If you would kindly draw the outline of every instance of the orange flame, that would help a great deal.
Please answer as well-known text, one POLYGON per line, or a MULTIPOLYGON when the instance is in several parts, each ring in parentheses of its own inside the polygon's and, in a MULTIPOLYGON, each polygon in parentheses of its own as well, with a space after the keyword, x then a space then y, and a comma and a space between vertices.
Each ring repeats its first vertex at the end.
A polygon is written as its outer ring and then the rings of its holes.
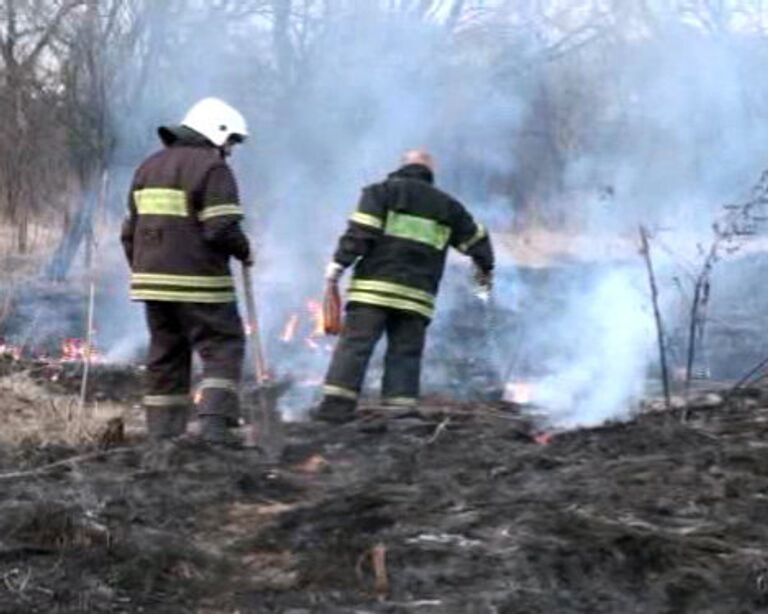
POLYGON ((325 330, 323 308, 322 302, 315 299, 309 299, 307 302, 307 310, 312 319, 313 325, 313 329, 310 335, 312 337, 321 337, 325 335, 325 330))
POLYGON ((290 343, 294 339, 299 323, 299 315, 296 313, 290 315, 284 326, 283 330, 280 337, 281 341, 285 343, 290 343))
POLYGON ((62 341, 60 349, 62 362, 74 362, 88 360, 92 361, 98 359, 98 354, 95 348, 84 340, 79 338, 66 338, 62 341))

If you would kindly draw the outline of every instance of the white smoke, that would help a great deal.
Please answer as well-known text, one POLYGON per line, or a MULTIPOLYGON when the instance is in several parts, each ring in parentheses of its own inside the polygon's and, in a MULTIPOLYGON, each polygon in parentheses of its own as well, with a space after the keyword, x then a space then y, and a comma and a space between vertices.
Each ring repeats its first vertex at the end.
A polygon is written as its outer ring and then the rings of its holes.
POLYGON ((563 427, 589 426, 599 424, 608 419, 626 417, 630 413, 632 402, 643 394, 646 370, 655 350, 654 321, 647 304, 647 293, 643 288, 645 272, 642 268, 622 267, 608 272, 569 303, 561 321, 556 324, 561 333, 559 338, 561 353, 552 359, 546 367, 551 374, 536 382, 531 400, 542 407, 551 423, 563 427))
MULTIPOLYGON (((210 9, 169 15, 159 8, 151 27, 163 35, 152 70, 140 73, 149 81, 129 113, 115 113, 120 135, 119 169, 127 171, 158 146, 153 128, 176 120, 197 97, 216 94, 243 108, 255 135, 233 158, 249 217, 251 234, 259 242, 258 291, 265 339, 278 371, 297 369, 323 374, 328 352, 306 353, 296 365, 283 362, 278 332, 289 313, 303 311, 306 300, 322 293, 322 272, 363 184, 381 179, 394 168, 401 148, 425 144, 438 154, 438 185, 456 194, 500 238, 509 233, 514 215, 522 205, 544 225, 566 220, 570 230, 601 240, 635 230, 638 221, 666 226, 672 244, 676 232, 704 234, 718 204, 733 197, 760 172, 768 129, 768 81, 761 78, 766 54, 757 40, 748 36, 715 37, 689 24, 666 22, 653 37, 633 34, 614 47, 595 45, 548 63, 535 54, 535 35, 521 31, 519 45, 484 44, 470 36, 453 37, 439 22, 425 22, 411 13, 392 14, 369 3, 344 4, 303 53, 300 71, 276 85, 266 20, 244 20, 225 37, 226 19, 212 27, 210 9)), ((641 393, 648 366, 655 361, 646 281, 637 255, 637 268, 603 259, 600 273, 585 276, 582 289, 565 288, 554 281, 543 291, 508 269, 511 258, 497 242, 497 250, 507 269, 495 292, 498 306, 515 308, 536 292, 545 302, 528 306, 516 329, 496 330, 494 357, 505 369, 522 349, 544 380, 535 396, 561 424, 591 424, 627 414, 632 399, 641 393)), ((100 309, 104 343, 113 348, 131 348, 145 338, 141 311, 116 308, 116 302, 127 302, 127 290, 100 309)), ((666 271, 659 272, 664 295, 677 293, 666 271)), ((443 296, 437 325, 457 297, 443 296)), ((126 181, 114 209, 124 208, 126 181)))

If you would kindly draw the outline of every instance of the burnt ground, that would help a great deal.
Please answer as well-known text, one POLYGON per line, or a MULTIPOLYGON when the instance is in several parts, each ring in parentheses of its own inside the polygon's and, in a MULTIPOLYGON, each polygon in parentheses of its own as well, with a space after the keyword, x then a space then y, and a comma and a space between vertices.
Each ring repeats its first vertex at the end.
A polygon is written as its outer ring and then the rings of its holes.
POLYGON ((282 463, 270 466, 253 452, 213 450, 188 443, 155 448, 131 439, 112 449, 19 443, 0 451, 0 612, 317 613, 685 613, 768 612, 768 403, 756 397, 695 411, 686 425, 671 413, 647 413, 627 423, 559 434, 546 444, 536 443, 531 423, 510 406, 433 404, 419 417, 334 427, 306 423, 289 425, 289 445, 282 463), (79 456, 81 460, 46 468, 47 464, 79 456))

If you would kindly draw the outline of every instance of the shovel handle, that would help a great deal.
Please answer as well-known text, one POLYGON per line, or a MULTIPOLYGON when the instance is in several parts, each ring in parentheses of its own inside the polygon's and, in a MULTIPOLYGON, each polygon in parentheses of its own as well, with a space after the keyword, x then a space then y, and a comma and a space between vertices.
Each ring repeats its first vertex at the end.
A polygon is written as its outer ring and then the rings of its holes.
POLYGON ((267 378, 267 371, 262 346, 252 281, 249 267, 242 265, 242 272, 243 286, 245 298, 247 321, 246 334, 251 339, 255 374, 257 382, 261 385, 267 378))

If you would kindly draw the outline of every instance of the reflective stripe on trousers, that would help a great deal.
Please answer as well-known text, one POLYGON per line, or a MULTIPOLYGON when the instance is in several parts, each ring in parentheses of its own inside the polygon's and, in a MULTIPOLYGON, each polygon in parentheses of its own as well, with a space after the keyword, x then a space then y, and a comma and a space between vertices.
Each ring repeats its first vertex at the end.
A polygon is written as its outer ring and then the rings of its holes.
POLYGON ((343 331, 334 353, 326 379, 326 395, 349 399, 338 391, 347 391, 353 394, 362 389, 365 375, 372 352, 383 334, 387 334, 387 350, 385 356, 385 367, 382 385, 382 398, 415 401, 419 395, 421 363, 428 323, 426 318, 408 312, 369 305, 350 305, 346 315, 343 331))

